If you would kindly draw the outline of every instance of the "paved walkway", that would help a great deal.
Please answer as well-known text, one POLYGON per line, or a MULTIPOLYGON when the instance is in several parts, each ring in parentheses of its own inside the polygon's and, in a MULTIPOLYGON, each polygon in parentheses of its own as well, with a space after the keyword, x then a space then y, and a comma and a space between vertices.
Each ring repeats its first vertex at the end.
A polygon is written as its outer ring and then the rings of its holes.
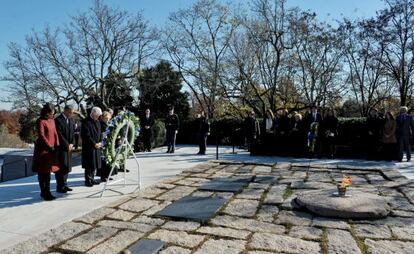
MULTIPOLYGON (((83 186, 83 172, 79 165, 74 168, 69 180, 70 186, 75 187, 73 192, 67 195, 57 195, 58 199, 52 202, 42 202, 39 196, 37 181, 36 177, 30 177, 0 184, 0 250, 33 237, 44 231, 55 228, 62 223, 69 222, 86 214, 96 209, 107 205, 121 199, 131 197, 122 195, 132 192, 136 188, 137 170, 133 160, 129 160, 126 167, 132 170, 127 176, 127 187, 119 186, 112 187, 115 191, 107 191, 102 199, 97 196, 103 185, 87 188, 83 186)), ((142 171, 142 189, 178 174, 184 170, 215 158, 215 147, 209 147, 207 156, 194 155, 198 148, 191 146, 182 146, 177 149, 175 154, 165 154, 165 148, 156 149, 151 153, 142 153, 138 154, 142 171)), ((342 167, 363 169, 368 168, 376 168, 380 170, 386 170, 397 167, 403 175, 410 179, 414 179, 414 168, 412 163, 371 162, 359 160, 316 160, 258 156, 254 157, 249 156, 246 151, 241 151, 237 154, 231 154, 231 148, 225 147, 219 149, 219 159, 225 160, 262 163, 300 162, 305 165, 318 165, 322 167, 342 167)), ((51 188, 54 189, 54 181, 51 188)))
MULTIPOLYGON (((142 253, 143 247, 147 248, 145 253, 172 254, 176 253, 187 254, 237 254, 306 253, 310 254, 335 253, 360 254, 364 253, 381 254, 397 253, 402 254, 414 254, 414 184, 401 175, 397 169, 384 168, 380 165, 359 166, 355 163, 329 163, 320 161, 296 160, 292 162, 282 162, 262 164, 239 163, 228 161, 214 161, 195 166, 135 194, 126 196, 122 199, 94 211, 23 243, 17 245, 0 253, 97 253, 101 254, 124 253, 142 253), (375 220, 336 219, 317 216, 299 208, 291 201, 300 193, 319 189, 334 190, 345 172, 355 181, 350 189, 379 195, 388 202, 391 213, 386 218, 375 220), (188 196, 192 199, 225 200, 217 214, 206 222, 176 220, 169 217, 161 217, 156 213, 174 202, 188 196), (246 179, 246 183, 233 193, 214 190, 202 191, 199 187, 217 177, 246 179)), ((201 211, 188 209, 192 216, 201 211)))

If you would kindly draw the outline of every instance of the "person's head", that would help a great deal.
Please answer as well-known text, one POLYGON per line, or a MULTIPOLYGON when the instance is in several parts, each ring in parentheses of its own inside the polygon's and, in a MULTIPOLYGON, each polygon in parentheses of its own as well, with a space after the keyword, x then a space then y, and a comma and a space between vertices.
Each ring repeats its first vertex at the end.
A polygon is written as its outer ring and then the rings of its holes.
POLYGON ((294 116, 296 122, 298 122, 302 120, 302 115, 300 113, 296 113, 294 116))
POLYGON ((91 111, 90 116, 93 120, 98 120, 101 115, 102 115, 102 111, 101 108, 97 107, 93 107, 91 111))
POLYGON ((200 116, 203 117, 205 117, 205 113, 204 110, 201 110, 200 112, 200 116))
POLYGON ((407 113, 408 111, 408 107, 404 106, 401 106, 400 109, 400 113, 403 114, 407 113))
POLYGON ((389 120, 394 120, 394 115, 391 113, 393 112, 387 111, 385 114, 386 119, 389 120))
POLYGON ((101 121, 106 123, 110 120, 112 116, 110 112, 108 111, 103 111, 101 118, 101 121))
POLYGON ((149 117, 150 113, 150 109, 148 108, 146 109, 145 110, 145 115, 148 115, 149 117))
POLYGON ((269 118, 273 119, 274 118, 274 114, 273 114, 272 110, 268 109, 266 111, 266 117, 269 118))
POLYGON ((114 113, 113 109, 109 108, 106 110, 110 113, 111 117, 112 117, 114 113))
POLYGON ((55 112, 54 105, 51 103, 48 103, 44 104, 41 110, 40 117, 42 119, 53 119, 54 117, 55 112))
POLYGON ((65 105, 64 109, 63 114, 68 118, 72 117, 75 111, 74 107, 72 106, 74 105, 65 105))
POLYGON ((311 112, 314 113, 316 113, 318 109, 317 106, 313 105, 311 108, 311 112))
POLYGON ((250 117, 255 118, 255 112, 253 111, 254 110, 250 111, 250 115, 249 113, 250 117))
POLYGON ((335 110, 331 108, 328 108, 326 112, 326 116, 335 116, 336 114, 335 110))
POLYGON ((375 108, 371 108, 369 112, 369 116, 373 117, 377 116, 378 112, 379 111, 375 108))
POLYGON ((173 115, 174 113, 174 107, 170 107, 168 110, 169 115, 173 115))

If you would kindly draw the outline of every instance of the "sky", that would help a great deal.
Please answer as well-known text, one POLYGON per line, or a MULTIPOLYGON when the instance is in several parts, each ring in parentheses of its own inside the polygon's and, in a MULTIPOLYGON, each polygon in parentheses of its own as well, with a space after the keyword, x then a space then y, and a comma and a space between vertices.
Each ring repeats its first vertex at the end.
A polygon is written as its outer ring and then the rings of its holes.
MULTIPOLYGON (((11 41, 23 45, 25 36, 33 30, 41 30, 46 26, 54 27, 66 24, 70 21, 70 17, 86 10, 93 4, 93 0, 0 0, 0 77, 5 74, 3 63, 8 59, 8 50, 7 46, 11 41)), ((385 7, 382 0, 287 0, 287 7, 298 7, 304 10, 310 10, 316 13, 321 20, 332 22, 343 18, 372 17, 377 11, 385 7)), ((142 11, 145 18, 151 23, 161 28, 166 22, 169 14, 180 9, 188 7, 197 0, 103 0, 108 5, 132 12, 142 11)), ((4 88, 10 84, 0 81, 0 100, 6 96, 4 88)), ((10 104, 0 102, 0 110, 12 108, 10 104)), ((238 0, 228 0, 224 2, 237 3, 243 3, 248 1, 238 0)))

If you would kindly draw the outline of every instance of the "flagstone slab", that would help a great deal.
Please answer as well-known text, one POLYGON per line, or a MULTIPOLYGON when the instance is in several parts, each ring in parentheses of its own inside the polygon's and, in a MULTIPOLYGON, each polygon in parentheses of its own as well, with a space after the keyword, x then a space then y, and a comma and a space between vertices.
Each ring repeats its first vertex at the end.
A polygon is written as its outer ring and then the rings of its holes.
POLYGON ((174 202, 160 211, 155 215, 159 216, 173 218, 178 219, 191 220, 201 222, 205 222, 212 218, 217 212, 225 203, 227 200, 223 198, 218 196, 212 197, 198 197, 188 196, 174 202))
POLYGON ((129 248, 129 250, 131 254, 154 254, 161 250, 165 243, 163 241, 147 239, 143 239, 138 241, 129 248))
POLYGON ((251 181, 251 177, 229 177, 227 178, 216 178, 210 181, 205 183, 201 186, 200 185, 199 190, 213 191, 230 192, 237 192, 239 191, 251 181))

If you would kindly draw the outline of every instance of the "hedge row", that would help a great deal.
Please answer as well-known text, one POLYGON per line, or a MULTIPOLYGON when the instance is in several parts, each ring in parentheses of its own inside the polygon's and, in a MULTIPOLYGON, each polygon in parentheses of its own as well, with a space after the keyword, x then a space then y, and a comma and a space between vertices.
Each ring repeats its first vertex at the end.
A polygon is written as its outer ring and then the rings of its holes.
MULTIPOLYGON (((362 157, 365 153, 364 149, 363 132, 365 128, 366 118, 339 118, 339 122, 337 142, 337 154, 341 157, 362 157)), ((211 134, 208 139, 208 144, 214 145, 218 142, 219 145, 232 145, 239 146, 244 145, 243 120, 239 119, 222 119, 210 121, 211 127, 211 134)), ((180 129, 177 136, 177 144, 197 144, 197 122, 194 120, 180 122, 180 129)), ((165 144, 165 127, 162 120, 156 120, 153 130, 153 147, 158 147, 165 144)))

